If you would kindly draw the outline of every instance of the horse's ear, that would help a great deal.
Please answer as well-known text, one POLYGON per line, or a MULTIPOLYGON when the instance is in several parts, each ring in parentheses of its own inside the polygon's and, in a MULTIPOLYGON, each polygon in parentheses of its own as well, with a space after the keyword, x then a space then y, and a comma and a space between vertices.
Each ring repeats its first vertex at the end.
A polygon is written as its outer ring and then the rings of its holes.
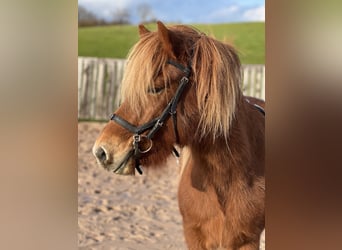
POLYGON ((141 37, 146 34, 150 32, 143 24, 140 24, 139 27, 139 33, 140 37, 141 37))
POLYGON ((157 22, 158 28, 158 36, 161 42, 164 49, 171 57, 175 58, 175 54, 173 50, 171 39, 172 34, 170 30, 166 29, 168 28, 161 22, 159 21, 157 22))

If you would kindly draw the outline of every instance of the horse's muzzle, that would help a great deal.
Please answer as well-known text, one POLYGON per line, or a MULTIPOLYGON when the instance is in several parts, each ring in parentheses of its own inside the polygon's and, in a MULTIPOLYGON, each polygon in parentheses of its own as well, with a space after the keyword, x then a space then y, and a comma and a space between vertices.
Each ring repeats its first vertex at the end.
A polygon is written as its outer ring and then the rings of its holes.
POLYGON ((101 146, 98 146, 94 145, 93 149, 93 153, 99 165, 100 165, 105 169, 116 174, 125 175, 135 175, 135 163, 133 159, 132 158, 130 153, 126 154, 125 156, 118 159, 113 159, 114 157, 107 151, 105 147, 101 146))

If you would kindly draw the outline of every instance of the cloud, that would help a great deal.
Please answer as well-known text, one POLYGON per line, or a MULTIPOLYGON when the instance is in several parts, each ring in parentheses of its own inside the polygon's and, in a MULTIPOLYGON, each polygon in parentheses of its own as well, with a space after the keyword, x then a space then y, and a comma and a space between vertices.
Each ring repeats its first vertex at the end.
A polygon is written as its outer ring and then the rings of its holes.
POLYGON ((260 7, 249 9, 244 12, 243 15, 244 20, 249 21, 265 21, 265 6, 260 6, 260 7))
POLYGON ((212 12, 208 15, 208 18, 219 18, 226 17, 232 14, 237 12, 239 9, 239 7, 235 5, 230 6, 225 8, 222 8, 218 10, 216 10, 212 12))
POLYGON ((234 18, 240 11, 240 7, 236 5, 233 5, 218 9, 217 9, 209 13, 202 19, 209 21, 215 21, 219 22, 234 19, 234 18))
POLYGON ((117 0, 113 1, 103 0, 80 0, 77 2, 81 5, 90 6, 99 6, 103 7, 108 6, 122 8, 127 7, 133 2, 130 0, 117 0))
POLYGON ((233 5, 215 10, 211 12, 206 16, 205 20, 207 20, 211 22, 218 22, 243 21, 241 22, 248 21, 265 21, 265 6, 253 7, 249 7, 237 5, 233 5))
POLYGON ((98 16, 107 19, 111 19, 113 14, 112 14, 115 10, 120 9, 128 8, 132 5, 132 0, 117 0, 113 1, 105 0, 80 0, 78 1, 79 5, 84 6, 87 10, 91 11, 97 15, 98 16))
POLYGON ((237 12, 239 9, 239 7, 235 5, 233 5, 231 6, 217 10, 211 13, 210 16, 217 17, 227 17, 225 16, 230 15, 237 12))

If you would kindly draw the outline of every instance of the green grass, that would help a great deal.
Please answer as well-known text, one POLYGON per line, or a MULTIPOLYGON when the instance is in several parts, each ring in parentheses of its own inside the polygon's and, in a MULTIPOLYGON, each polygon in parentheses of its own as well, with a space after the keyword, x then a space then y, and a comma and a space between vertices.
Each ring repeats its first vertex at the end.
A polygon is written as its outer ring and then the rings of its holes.
MULTIPOLYGON (((126 25, 122 26, 106 26, 100 27, 78 28, 78 55, 81 56, 100 57, 115 58, 125 58, 129 50, 138 40, 137 26, 126 25)), ((265 23, 234 23, 232 24, 212 24, 208 25, 204 24, 197 24, 193 26, 205 33, 216 38, 216 39, 230 43, 238 50, 240 58, 243 64, 265 64, 265 23)), ((155 30, 157 25, 146 25, 151 30, 155 30)))

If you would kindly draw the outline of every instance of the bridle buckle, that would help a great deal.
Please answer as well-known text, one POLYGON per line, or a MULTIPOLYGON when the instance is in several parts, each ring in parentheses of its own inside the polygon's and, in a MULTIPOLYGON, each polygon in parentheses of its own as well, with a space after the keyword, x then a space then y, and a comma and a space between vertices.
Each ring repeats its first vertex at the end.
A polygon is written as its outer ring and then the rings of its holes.
POLYGON ((182 83, 183 82, 188 83, 189 82, 189 78, 185 76, 183 76, 180 81, 182 83))
POLYGON ((141 141, 141 135, 137 134, 134 134, 133 137, 133 146, 136 142, 137 143, 141 141))
POLYGON ((133 135, 133 146, 137 151, 138 149, 139 153, 146 153, 150 151, 153 145, 153 141, 145 135, 142 135, 137 134, 133 135), (139 146, 139 142, 145 141, 144 140, 149 143, 148 147, 144 150, 141 150, 139 146))

